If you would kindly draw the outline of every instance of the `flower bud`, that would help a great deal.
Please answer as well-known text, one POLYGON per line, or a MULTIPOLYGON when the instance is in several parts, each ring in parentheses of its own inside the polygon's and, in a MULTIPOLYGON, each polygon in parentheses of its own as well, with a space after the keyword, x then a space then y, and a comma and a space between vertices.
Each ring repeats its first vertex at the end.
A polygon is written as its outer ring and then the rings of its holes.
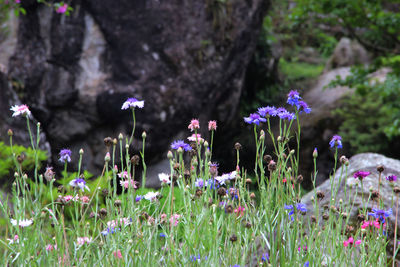
POLYGON ((167 156, 167 158, 171 160, 173 157, 173 153, 170 151, 168 151, 167 156))
POLYGON ((118 139, 121 140, 123 139, 123 134, 121 133, 118 135, 118 139))
POLYGON ((116 138, 113 139, 113 144, 114 146, 117 145, 118 142, 116 138))
POLYGON ((8 129, 7 133, 8 135, 9 136, 13 136, 13 132, 12 129, 8 129))
POLYGON ((206 147, 206 149, 209 145, 209 144, 206 140, 204 143, 204 147, 206 147))
POLYGON ((182 147, 179 147, 177 150, 178 153, 181 154, 183 153, 183 151, 182 147))
POLYGON ((318 153, 317 148, 314 148, 313 155, 312 153, 313 158, 317 158, 318 157, 318 153))
POLYGON ((241 144, 237 142, 238 143, 235 143, 234 147, 236 150, 240 150, 242 148, 241 144))
POLYGON ((79 154, 82 155, 84 154, 84 150, 82 148, 79 150, 79 154))
POLYGON ((146 139, 147 135, 145 131, 143 131, 142 136, 143 139, 146 139))
POLYGON ((111 158, 110 159, 110 154, 111 153, 107 152, 104 159, 106 161, 104 162, 109 162, 111 158))

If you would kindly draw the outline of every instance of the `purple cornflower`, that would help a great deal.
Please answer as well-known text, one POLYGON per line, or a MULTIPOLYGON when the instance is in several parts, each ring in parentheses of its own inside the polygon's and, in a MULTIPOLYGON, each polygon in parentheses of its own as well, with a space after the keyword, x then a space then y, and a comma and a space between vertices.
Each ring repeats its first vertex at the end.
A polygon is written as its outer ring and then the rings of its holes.
POLYGON ((311 111, 311 109, 306 102, 302 101, 299 101, 297 107, 299 110, 299 114, 300 114, 304 111, 306 113, 310 113, 311 111))
POLYGON ((299 100, 302 98, 298 95, 300 94, 295 90, 291 90, 288 94, 287 104, 288 103, 290 105, 294 106, 294 105, 298 106, 299 102, 299 100))
POLYGON ((176 150, 180 148, 181 148, 186 151, 191 151, 192 149, 190 145, 186 143, 182 140, 176 140, 178 141, 174 141, 171 145, 171 149, 175 149, 176 150))
POLYGON ((309 267, 309 261, 306 261, 303 266, 304 267, 309 267))
MULTIPOLYGON (((288 216, 289 215, 291 220, 294 221, 293 215, 294 213, 294 206, 292 205, 284 205, 284 209, 289 210, 288 216)), ((303 212, 303 213, 307 212, 307 209, 305 204, 299 203, 297 204, 296 205, 296 210, 299 211, 303 212)))
POLYGON ((195 181, 195 186, 198 187, 203 187, 204 185, 204 180, 200 178, 195 181))
POLYGON ((119 229, 121 228, 109 227, 107 229, 101 232, 102 235, 107 236, 109 234, 113 234, 117 232, 117 230, 121 230, 119 229))
POLYGON ((67 161, 68 162, 72 161, 71 160, 71 150, 67 149, 62 149, 59 154, 60 157, 59 160, 60 161, 64 163, 67 161))
POLYGON ((166 237, 166 234, 162 233, 160 233, 159 236, 163 238, 166 237))
POLYGON ((341 136, 337 135, 334 135, 329 143, 329 144, 331 148, 335 147, 338 148, 342 148, 341 136))
POLYGON ((261 118, 259 114, 255 113, 251 113, 249 117, 244 117, 244 121, 249 124, 254 124, 259 125, 260 122, 266 122, 266 119, 265 118, 261 118))
POLYGON ((385 223, 385 218, 390 216, 391 214, 392 216, 392 209, 388 209, 387 211, 379 209, 372 208, 374 209, 371 210, 373 211, 368 213, 369 216, 372 216, 379 220, 381 223, 385 223))
POLYGON ((258 108, 258 114, 263 117, 275 116, 277 115, 277 111, 275 107, 274 107, 266 106, 268 107, 264 107, 258 108))
POLYGON ((269 255, 266 251, 266 253, 263 253, 262 257, 261 261, 262 259, 262 262, 268 262, 269 260, 269 255))
POLYGON ((141 201, 144 197, 141 195, 137 195, 135 199, 136 203, 137 202, 141 201))
POLYGON ((143 108, 144 106, 144 101, 140 101, 135 98, 128 98, 123 104, 121 108, 121 109, 125 110, 129 108, 136 108, 134 107, 143 108))
POLYGON ((388 182, 393 182, 397 180, 397 176, 395 175, 390 175, 386 177, 386 180, 390 181, 388 182))
POLYGON ((284 119, 291 120, 295 119, 295 117, 296 117, 294 113, 291 113, 284 109, 282 111, 277 113, 277 114, 280 119, 284 119))
POLYGON ((75 188, 77 187, 81 189, 83 192, 86 188, 89 192, 90 191, 89 187, 86 185, 86 181, 84 179, 80 178, 77 178, 75 179, 71 181, 70 181, 69 185, 75 188))
POLYGON ((359 178, 357 179, 362 180, 367 176, 371 174, 371 173, 367 171, 357 171, 357 172, 353 174, 354 179, 355 178, 359 178))

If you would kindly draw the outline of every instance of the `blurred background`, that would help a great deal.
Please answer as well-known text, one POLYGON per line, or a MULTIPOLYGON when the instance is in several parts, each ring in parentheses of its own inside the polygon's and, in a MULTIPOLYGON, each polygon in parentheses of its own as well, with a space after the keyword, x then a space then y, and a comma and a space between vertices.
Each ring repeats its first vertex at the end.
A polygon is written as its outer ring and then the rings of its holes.
MULTIPOLYGON (((172 141, 190 136, 187 126, 192 118, 200 118, 202 137, 209 138, 207 120, 217 120, 218 127, 214 139, 214 161, 219 163, 221 173, 234 170, 236 164, 234 143, 241 142, 241 165, 251 173, 255 154, 252 126, 246 125, 242 119, 264 105, 286 106, 286 95, 291 90, 298 90, 312 109, 312 113, 299 116, 302 126, 300 168, 305 180, 302 187, 311 189, 312 151, 318 147, 318 184, 327 178, 333 166, 333 152, 327 144, 334 134, 342 135, 344 144, 340 154, 348 157, 363 152, 376 152, 395 158, 400 158, 400 88, 400 3, 396 1, 299 0, 295 1, 261 0, 192 0, 188 1, 130 0, 109 1, 79 0, 60 2, 29 0, 13 1, 0 0, 0 141, 0 178, 6 185, 12 181, 12 162, 8 158, 9 154, 7 129, 14 129, 14 142, 27 148, 30 144, 25 119, 11 117, 10 106, 17 104, 28 104, 35 121, 41 122, 43 155, 44 163, 60 171, 63 166, 57 159, 61 148, 70 148, 73 154, 71 168, 76 168, 80 149, 84 150, 83 169, 99 176, 102 169, 106 150, 102 139, 109 136, 115 138, 121 133, 129 136, 132 129, 132 113, 120 109, 123 103, 129 96, 145 101, 145 108, 136 110, 136 131, 132 154, 137 154, 142 145, 142 132, 146 131, 146 162, 149 167, 149 186, 158 187, 157 173, 169 168, 166 154, 172 141), (69 6, 67 12, 59 13, 59 4, 69 6)), ((31 152, 21 147, 18 153, 25 155, 27 170, 31 163, 31 152)), ((269 139, 266 152, 274 156, 269 139)))

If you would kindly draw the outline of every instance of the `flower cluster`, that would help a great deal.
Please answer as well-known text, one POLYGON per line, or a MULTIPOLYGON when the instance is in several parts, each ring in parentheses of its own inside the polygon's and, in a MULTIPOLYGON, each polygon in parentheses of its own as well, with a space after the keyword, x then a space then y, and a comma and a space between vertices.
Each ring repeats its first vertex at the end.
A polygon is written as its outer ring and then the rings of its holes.
MULTIPOLYGON (((284 209, 289 210, 288 216, 289 215, 291 220, 294 221, 294 216, 293 218, 294 210, 294 206, 292 205, 284 205, 284 209)), ((302 213, 306 213, 307 211, 306 205, 301 203, 297 203, 296 206, 296 210, 302 212, 302 213)))
POLYGON ((13 226, 18 226, 22 228, 29 226, 33 224, 33 219, 22 219, 18 221, 14 219, 11 219, 10 221, 13 226))
POLYGON ((362 240, 358 240, 354 242, 354 238, 352 237, 351 237, 347 240, 343 241, 343 246, 346 247, 356 245, 358 245, 362 243, 362 240))
POLYGON ((90 238, 88 237, 78 237, 77 239, 77 243, 76 241, 77 246, 81 246, 85 244, 89 244, 93 242, 91 241, 93 241, 91 237, 90 238))
POLYGON ((192 131, 200 129, 200 127, 198 119, 192 119, 190 125, 189 123, 188 129, 190 129, 192 131))

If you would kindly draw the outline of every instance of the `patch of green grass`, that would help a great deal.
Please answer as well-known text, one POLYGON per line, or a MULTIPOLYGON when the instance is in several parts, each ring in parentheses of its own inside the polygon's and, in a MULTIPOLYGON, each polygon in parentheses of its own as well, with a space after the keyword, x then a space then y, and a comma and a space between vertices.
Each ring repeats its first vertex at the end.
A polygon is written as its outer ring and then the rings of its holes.
POLYGON ((302 62, 291 62, 284 60, 286 59, 281 58, 279 64, 279 69, 282 74, 289 80, 301 80, 318 77, 322 72, 324 68, 324 64, 313 64, 302 62))

